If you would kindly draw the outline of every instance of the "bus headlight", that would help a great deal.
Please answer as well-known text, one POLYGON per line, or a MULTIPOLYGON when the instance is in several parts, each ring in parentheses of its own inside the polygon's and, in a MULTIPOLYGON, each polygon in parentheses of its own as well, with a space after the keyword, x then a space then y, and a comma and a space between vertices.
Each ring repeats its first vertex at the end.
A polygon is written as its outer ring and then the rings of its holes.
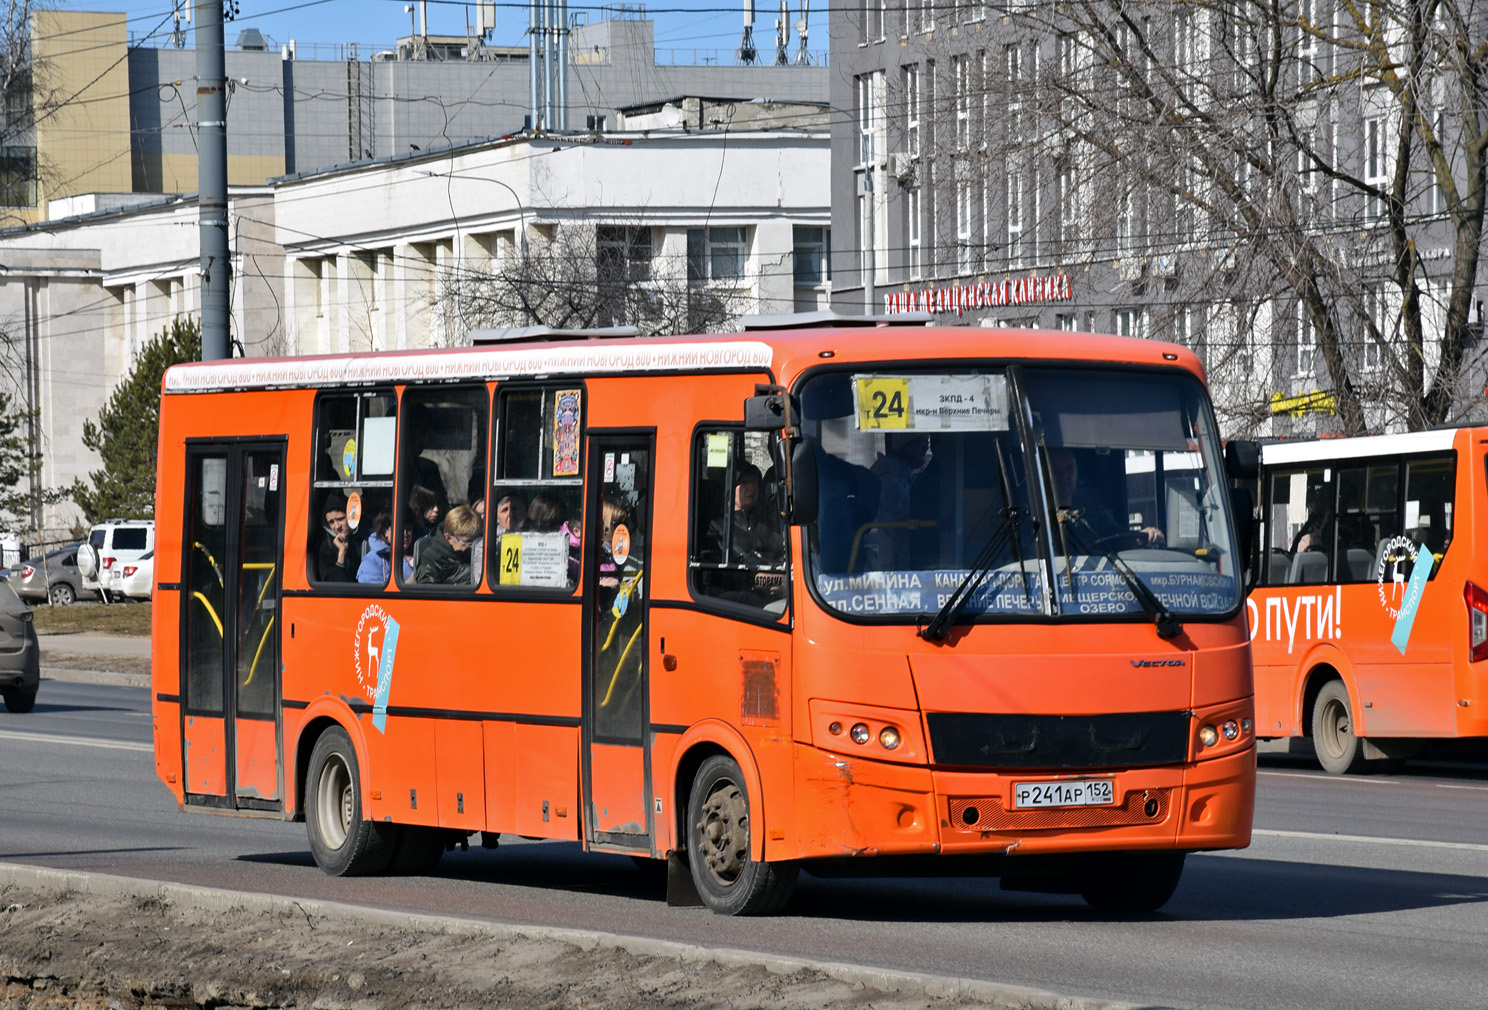
POLYGON ((1218 741, 1219 737, 1218 733, 1214 726, 1207 724, 1199 730, 1198 737, 1201 744, 1206 747, 1215 745, 1218 741))
POLYGON ((901 739, 899 731, 894 726, 887 726, 879 733, 879 742, 886 750, 894 750, 899 746, 901 739))
POLYGON ((1233 741, 1239 736, 1240 728, 1238 724, 1235 720, 1229 720, 1224 723, 1221 728, 1221 733, 1227 741, 1233 741))
POLYGON ((870 730, 866 724, 860 722, 853 725, 850 730, 850 738, 856 743, 860 745, 865 744, 870 740, 871 736, 870 730))

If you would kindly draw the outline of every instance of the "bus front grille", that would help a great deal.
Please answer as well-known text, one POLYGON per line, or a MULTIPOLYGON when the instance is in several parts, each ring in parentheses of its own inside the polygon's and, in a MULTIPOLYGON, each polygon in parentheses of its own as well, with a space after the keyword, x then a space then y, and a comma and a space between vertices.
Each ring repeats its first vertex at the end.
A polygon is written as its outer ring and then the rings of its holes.
POLYGON ((1178 764, 1189 759, 1192 715, 1187 711, 1053 715, 935 712, 925 714, 934 764, 945 766, 1030 769, 1106 769, 1178 764))

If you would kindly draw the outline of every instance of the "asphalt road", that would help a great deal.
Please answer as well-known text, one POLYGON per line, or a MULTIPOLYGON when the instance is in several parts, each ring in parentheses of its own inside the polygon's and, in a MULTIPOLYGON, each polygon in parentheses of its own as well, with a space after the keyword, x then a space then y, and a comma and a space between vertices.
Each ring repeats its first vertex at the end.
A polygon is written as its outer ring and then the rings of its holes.
POLYGON ((573 844, 520 842, 448 855, 434 876, 332 880, 312 866, 302 825, 179 812, 154 775, 145 689, 47 681, 32 715, 0 714, 0 860, 515 923, 564 926, 1010 983, 1065 993, 1183 1007, 1436 1008, 1488 1006, 1488 843, 1488 768, 1415 765, 1402 774, 1346 779, 1325 776, 1299 761, 1263 758, 1254 844, 1247 852, 1191 856, 1183 883, 1163 913, 1133 922, 1102 918, 1074 898, 1006 893, 984 880, 818 880, 805 875, 786 916, 769 919, 724 919, 699 910, 667 908, 661 893, 623 858, 585 855, 573 844))

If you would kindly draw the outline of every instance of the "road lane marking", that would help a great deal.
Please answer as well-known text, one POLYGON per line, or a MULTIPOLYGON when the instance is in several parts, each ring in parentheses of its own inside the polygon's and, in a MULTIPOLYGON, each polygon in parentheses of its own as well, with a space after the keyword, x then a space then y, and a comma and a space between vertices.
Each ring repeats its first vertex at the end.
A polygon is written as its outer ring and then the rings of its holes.
POLYGON ((0 740, 19 740, 79 746, 83 746, 140 752, 153 752, 153 745, 123 741, 53 735, 37 733, 0 730, 0 740))
POLYGON ((1371 844, 1481 851, 1488 851, 1488 844, 1462 843, 1423 840, 1375 837, 1322 833, 1253 829, 1253 835, 1279 838, 1354 842, 1371 844))
POLYGON ((1345 776, 1327 776, 1316 773, 1279 771, 1280 770, 1258 770, 1258 776, 1292 778, 1323 783, 1335 783, 1345 785, 1400 785, 1403 780, 1377 777, 1345 776))

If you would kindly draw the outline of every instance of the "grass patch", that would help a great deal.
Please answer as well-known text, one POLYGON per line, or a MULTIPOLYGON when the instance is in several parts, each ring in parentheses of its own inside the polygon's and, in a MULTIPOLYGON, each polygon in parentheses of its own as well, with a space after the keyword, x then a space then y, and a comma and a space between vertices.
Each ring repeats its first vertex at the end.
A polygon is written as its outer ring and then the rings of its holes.
POLYGON ((43 635, 76 633, 138 637, 148 637, 150 633, 151 603, 82 604, 57 607, 43 603, 33 606, 34 622, 38 633, 43 635))

